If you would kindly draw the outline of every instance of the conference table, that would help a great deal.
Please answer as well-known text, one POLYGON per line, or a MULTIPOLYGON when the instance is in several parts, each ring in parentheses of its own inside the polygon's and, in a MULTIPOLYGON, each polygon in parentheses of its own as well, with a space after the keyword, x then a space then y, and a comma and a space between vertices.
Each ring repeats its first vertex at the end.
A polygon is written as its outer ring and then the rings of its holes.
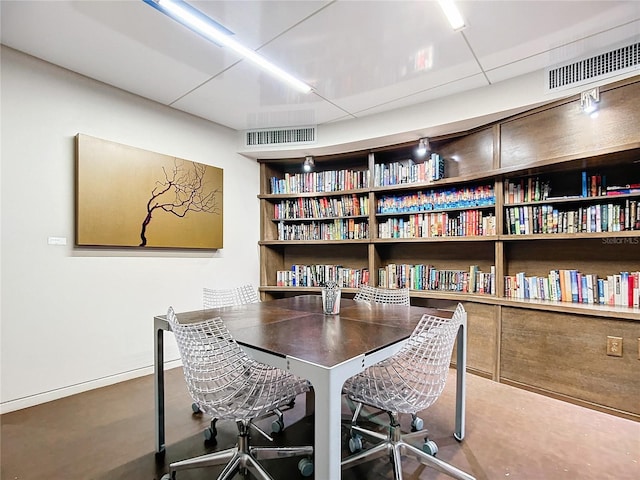
MULTIPOLYGON (((406 341, 424 313, 451 319, 453 312, 424 307, 372 304, 342 298, 339 315, 323 315, 321 295, 303 295, 252 304, 195 311, 176 314, 180 323, 197 322, 220 316, 236 340, 252 357, 261 362, 287 370, 311 382, 315 399, 314 412, 314 474, 316 479, 341 479, 341 391, 345 380, 371 365, 396 353, 406 341)), ((154 349, 156 428, 156 454, 162 454, 165 450, 164 373, 164 332, 171 331, 165 315, 154 316, 154 349)), ((466 317, 457 336, 455 438, 464 439, 465 402, 466 317)))

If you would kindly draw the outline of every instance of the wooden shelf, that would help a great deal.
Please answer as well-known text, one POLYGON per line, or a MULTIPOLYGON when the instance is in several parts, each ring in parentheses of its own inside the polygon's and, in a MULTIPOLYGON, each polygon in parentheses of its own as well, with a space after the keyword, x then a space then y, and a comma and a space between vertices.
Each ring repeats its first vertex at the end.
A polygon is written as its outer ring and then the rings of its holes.
POLYGON ((498 238, 504 241, 537 240, 565 240, 588 239, 595 239, 634 238, 640 238, 640 230, 636 230, 634 231, 608 232, 576 233, 563 233, 515 235, 499 235, 498 238))
POLYGON ((275 246, 279 245, 283 246, 290 245, 329 245, 352 244, 366 244, 371 243, 369 239, 352 239, 348 240, 264 240, 258 241, 259 245, 271 245, 275 246))
POLYGON ((511 208, 509 207, 530 206, 549 205, 573 203, 588 204, 611 203, 617 200, 632 199, 640 198, 640 193, 631 193, 627 194, 608 195, 583 197, 579 196, 556 197, 552 197, 545 200, 535 201, 506 203, 504 207, 511 208))
POLYGON ((259 194, 257 198, 267 200, 277 202, 275 201, 301 198, 335 197, 368 194, 371 189, 365 188, 363 189, 359 189, 324 192, 309 192, 285 194, 259 194))
POLYGON ((376 238, 371 240, 371 243, 428 243, 451 242, 495 242, 499 237, 495 235, 488 235, 486 236, 451 236, 431 237, 409 238, 376 238))

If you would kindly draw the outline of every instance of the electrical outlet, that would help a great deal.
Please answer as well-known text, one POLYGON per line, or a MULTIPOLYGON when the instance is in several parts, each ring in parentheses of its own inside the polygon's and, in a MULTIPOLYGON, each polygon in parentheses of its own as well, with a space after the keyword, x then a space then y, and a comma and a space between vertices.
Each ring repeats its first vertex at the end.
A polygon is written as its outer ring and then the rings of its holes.
POLYGON ((621 337, 607 336, 607 355, 621 357, 622 355, 622 343, 623 339, 621 337))

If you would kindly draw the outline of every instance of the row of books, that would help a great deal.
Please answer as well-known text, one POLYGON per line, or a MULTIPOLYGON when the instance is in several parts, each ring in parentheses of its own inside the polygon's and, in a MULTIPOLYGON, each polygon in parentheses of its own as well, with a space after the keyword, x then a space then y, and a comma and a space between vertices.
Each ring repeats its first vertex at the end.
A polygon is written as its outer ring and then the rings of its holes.
POLYGON ((581 189, 581 197, 588 197, 601 196, 606 194, 606 175, 596 174, 588 175, 586 171, 582 171, 581 178, 582 182, 581 189))
POLYGON ((300 224, 291 224, 282 222, 278 222, 278 240, 338 240, 365 239, 369 238, 369 227, 368 222, 356 221, 356 219, 336 219, 330 222, 316 222, 300 224))
POLYGON ((360 216, 369 214, 369 202, 367 196, 358 196, 354 194, 350 196, 335 197, 309 198, 299 197, 296 199, 282 201, 274 205, 274 219, 314 219, 332 217, 360 216))
POLYGON ((594 274, 583 274, 574 269, 560 269, 558 270, 551 270, 547 276, 526 276, 524 272, 520 272, 515 275, 505 276, 505 297, 517 299, 533 299, 579 303, 630 307, 640 308, 640 272, 622 272, 601 278, 594 274))
POLYGON ((635 183, 619 185, 607 185, 606 175, 597 174, 588 176, 586 171, 582 171, 582 191, 581 193, 583 197, 606 196, 612 196, 624 194, 629 194, 640 193, 640 183, 635 183))
POLYGON ((576 233, 615 232, 633 230, 640 230, 640 211, 637 200, 631 200, 627 198, 624 202, 581 206, 575 209, 561 211, 551 205, 542 205, 511 207, 506 208, 505 222, 506 233, 515 235, 545 233, 576 233))
POLYGON ((551 190, 551 186, 549 181, 541 180, 540 177, 529 177, 529 178, 516 181, 508 180, 505 186, 505 203, 510 204, 515 203, 535 201, 542 201, 547 199, 551 190))
POLYGON ((640 194, 640 183, 635 183, 633 184, 627 184, 615 186, 608 186, 606 189, 606 195, 609 196, 621 195, 632 194, 640 194))
POLYGON ((284 178, 270 177, 271 194, 290 194, 301 193, 330 192, 368 188, 369 184, 369 170, 346 170, 339 170, 317 171, 312 172, 292 174, 288 173, 284 173, 284 178))
POLYGON ((376 205, 377 213, 405 213, 460 208, 489 207, 495 205, 495 197, 492 185, 480 185, 482 186, 460 188, 438 189, 417 192, 404 195, 385 195, 379 198, 376 205))
POLYGON ((438 269, 431 265, 418 264, 414 265, 391 263, 378 269, 378 286, 384 288, 408 288, 412 290, 432 290, 495 295, 495 266, 490 266, 490 272, 484 272, 476 265, 471 265, 468 270, 438 269))
POLYGON ((374 186, 389 186, 401 184, 436 181, 445 178, 445 161, 438 153, 432 153, 429 157, 422 162, 416 163, 411 159, 385 164, 374 164, 374 186))
POLYGON ((325 285, 329 282, 333 282, 342 288, 357 288, 361 285, 367 285, 369 281, 369 272, 367 268, 355 269, 332 264, 303 265, 293 264, 290 270, 281 270, 276 272, 276 285, 287 287, 316 287, 325 285))
POLYGON ((440 212, 416 214, 409 215, 407 219, 394 217, 378 223, 378 238, 414 238, 476 236, 496 235, 496 222, 494 214, 478 210, 470 210, 450 214, 446 212, 440 212))

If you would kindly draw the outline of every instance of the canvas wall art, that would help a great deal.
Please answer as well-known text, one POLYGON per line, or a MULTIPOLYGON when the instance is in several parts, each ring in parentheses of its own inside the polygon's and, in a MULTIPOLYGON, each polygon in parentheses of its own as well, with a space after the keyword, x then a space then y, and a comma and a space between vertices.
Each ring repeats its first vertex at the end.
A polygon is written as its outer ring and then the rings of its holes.
POLYGON ((223 247, 223 169, 116 143, 78 133, 76 137, 76 246, 218 249, 223 247))

